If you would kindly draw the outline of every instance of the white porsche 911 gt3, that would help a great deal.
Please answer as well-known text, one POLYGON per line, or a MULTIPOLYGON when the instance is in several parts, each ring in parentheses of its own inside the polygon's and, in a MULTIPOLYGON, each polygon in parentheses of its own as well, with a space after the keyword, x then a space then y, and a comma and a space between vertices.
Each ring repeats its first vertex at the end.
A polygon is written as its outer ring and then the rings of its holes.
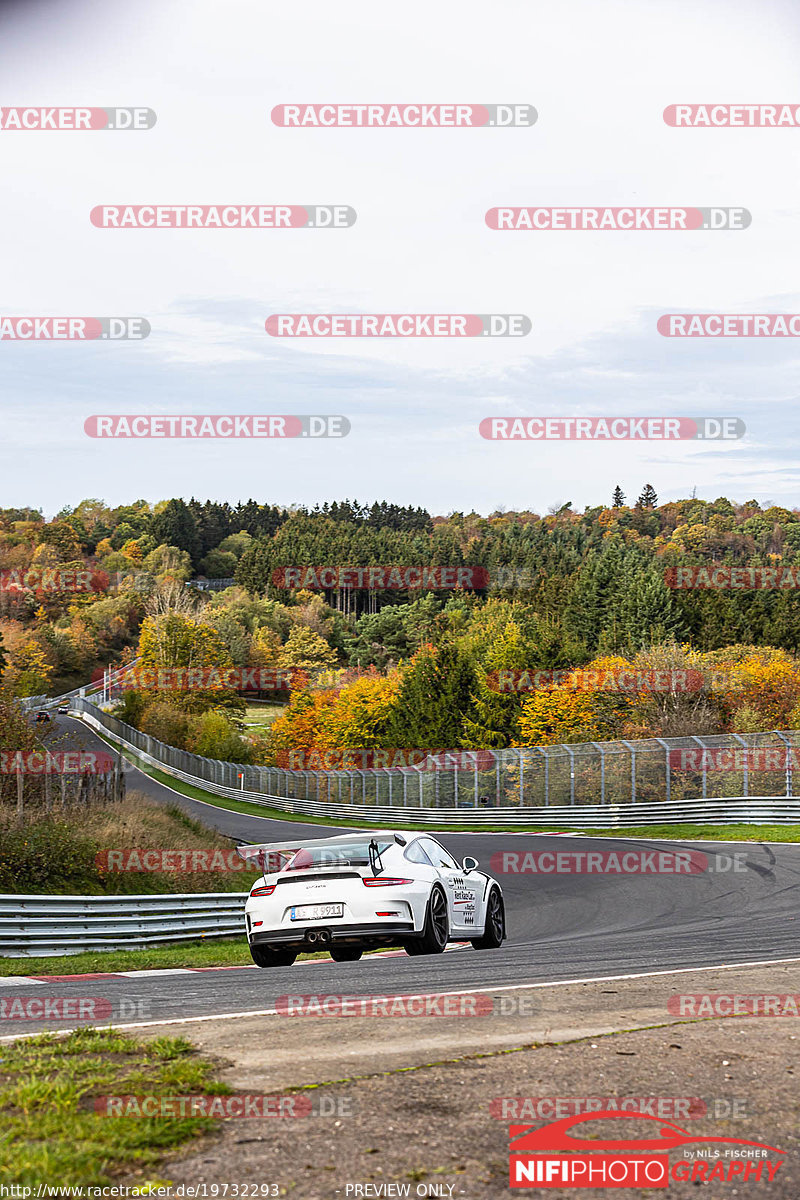
POLYGON ((500 884, 477 868, 477 859, 466 857, 460 866, 434 838, 424 833, 370 831, 319 839, 237 847, 241 857, 264 871, 252 888, 245 907, 246 929, 252 958, 259 967, 291 965, 301 951, 327 948, 335 962, 355 961, 369 948, 401 945, 409 955, 442 953, 449 941, 470 941, 476 949, 498 948, 506 937, 504 904, 500 884))

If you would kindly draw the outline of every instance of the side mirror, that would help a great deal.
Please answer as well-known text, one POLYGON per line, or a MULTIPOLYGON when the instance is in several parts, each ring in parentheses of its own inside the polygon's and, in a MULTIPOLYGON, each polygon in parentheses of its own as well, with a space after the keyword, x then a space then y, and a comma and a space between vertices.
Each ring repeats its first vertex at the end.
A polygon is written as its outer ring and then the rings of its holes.
POLYGON ((478 859, 468 856, 463 859, 462 867, 465 874, 468 874, 479 866, 478 859))

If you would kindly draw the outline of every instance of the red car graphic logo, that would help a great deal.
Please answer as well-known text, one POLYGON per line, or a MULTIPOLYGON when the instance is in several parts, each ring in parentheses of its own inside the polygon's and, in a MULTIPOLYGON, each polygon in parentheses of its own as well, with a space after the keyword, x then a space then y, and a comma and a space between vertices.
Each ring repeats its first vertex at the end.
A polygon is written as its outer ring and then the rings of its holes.
POLYGON ((573 1151, 577 1152, 633 1150, 638 1151, 665 1152, 692 1143, 719 1143, 743 1145, 762 1148, 782 1155, 786 1152, 767 1144, 743 1139, 705 1135, 694 1135, 674 1125, 664 1124, 662 1119, 645 1114, 613 1111, 601 1111, 588 1114, 574 1115, 538 1128, 528 1125, 510 1125, 511 1153, 526 1153, 540 1151, 573 1151), (573 1126, 597 1120, 621 1119, 653 1122, 659 1126, 660 1137, 619 1139, 573 1137, 569 1131, 573 1126))

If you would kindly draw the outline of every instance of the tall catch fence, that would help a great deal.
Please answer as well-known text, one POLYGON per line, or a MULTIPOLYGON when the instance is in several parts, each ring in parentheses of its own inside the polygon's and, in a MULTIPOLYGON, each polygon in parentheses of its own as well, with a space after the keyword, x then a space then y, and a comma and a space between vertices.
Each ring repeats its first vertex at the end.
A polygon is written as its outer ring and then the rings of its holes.
POLYGON ((165 744, 125 724, 81 696, 71 700, 71 708, 174 773, 189 776, 219 788, 292 800, 330 804, 423 809, 490 809, 671 804, 700 799, 795 797, 796 779, 800 779, 800 730, 587 743, 481 751, 431 752, 432 757, 420 766, 316 771, 245 765, 204 758, 165 744))

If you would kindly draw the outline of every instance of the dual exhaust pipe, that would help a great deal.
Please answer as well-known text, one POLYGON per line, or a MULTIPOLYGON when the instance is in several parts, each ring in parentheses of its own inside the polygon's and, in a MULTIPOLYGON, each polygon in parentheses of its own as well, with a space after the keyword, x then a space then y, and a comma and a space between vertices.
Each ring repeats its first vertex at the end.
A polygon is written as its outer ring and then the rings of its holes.
POLYGON ((331 933, 327 930, 309 930, 306 935, 306 941, 310 944, 328 945, 331 941, 331 933))

